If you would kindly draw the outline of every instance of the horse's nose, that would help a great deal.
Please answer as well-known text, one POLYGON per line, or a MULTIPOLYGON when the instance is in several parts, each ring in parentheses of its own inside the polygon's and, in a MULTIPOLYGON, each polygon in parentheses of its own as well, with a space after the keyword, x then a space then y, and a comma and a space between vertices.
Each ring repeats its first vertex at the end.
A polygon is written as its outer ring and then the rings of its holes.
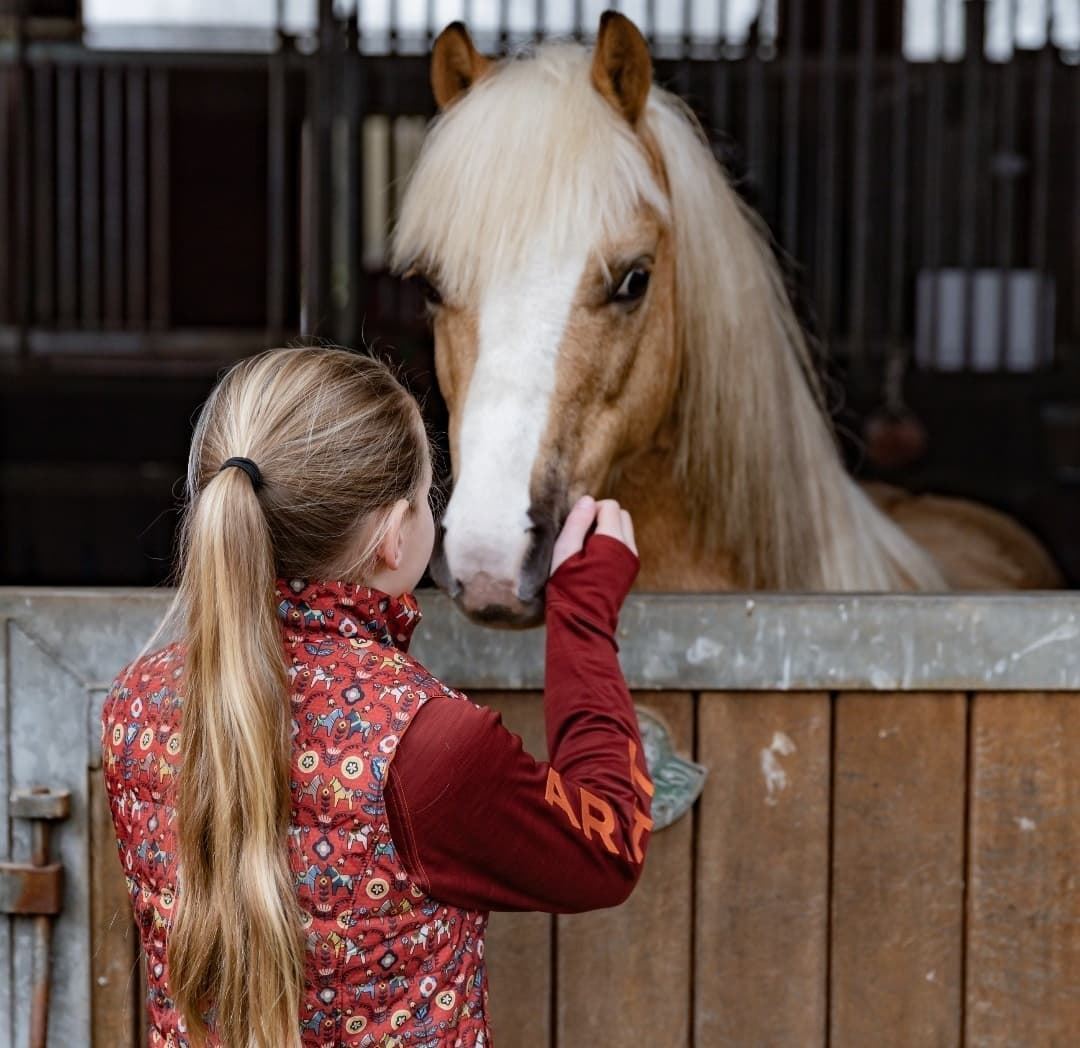
POLYGON ((546 583, 548 575, 556 531, 555 522, 549 512, 530 509, 529 515, 533 522, 530 528, 531 540, 523 562, 518 583, 518 594, 523 603, 529 603, 538 599, 546 583))

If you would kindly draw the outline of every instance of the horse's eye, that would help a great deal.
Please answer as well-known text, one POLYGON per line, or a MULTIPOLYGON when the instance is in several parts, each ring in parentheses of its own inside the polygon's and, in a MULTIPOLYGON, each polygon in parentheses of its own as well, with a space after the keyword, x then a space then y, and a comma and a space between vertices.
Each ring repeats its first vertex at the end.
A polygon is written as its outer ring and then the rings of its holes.
POLYGON ((642 299, 649 285, 650 275, 649 270, 639 266, 632 269, 626 273, 612 297, 612 301, 622 303, 632 303, 642 299))
POLYGON ((405 275, 406 279, 419 290, 427 304, 431 306, 437 306, 442 304, 443 300, 439 291, 429 278, 419 271, 413 271, 405 275))

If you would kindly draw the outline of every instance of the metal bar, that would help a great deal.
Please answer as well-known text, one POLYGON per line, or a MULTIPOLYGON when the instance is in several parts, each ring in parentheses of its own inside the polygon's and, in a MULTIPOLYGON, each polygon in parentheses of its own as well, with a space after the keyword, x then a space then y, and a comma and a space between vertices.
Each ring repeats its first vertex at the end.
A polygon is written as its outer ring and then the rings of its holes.
POLYGON ((928 359, 932 367, 937 365, 939 353, 939 318, 941 314, 941 286, 943 177, 946 67, 944 55, 945 29, 944 0, 938 0, 937 37, 939 52, 929 72, 926 120, 926 183, 924 211, 923 254, 926 272, 930 281, 928 311, 928 359))
MULTIPOLYGON (((1040 50, 1036 62, 1034 176, 1034 188, 1032 209, 1031 250, 1032 267, 1041 282, 1047 275, 1047 233, 1050 163, 1050 147, 1053 80, 1053 54, 1049 43, 1040 50)), ((1048 310, 1047 292, 1045 288, 1037 303, 1036 326, 1036 352, 1043 355, 1043 363, 1050 363, 1053 359, 1054 331, 1047 330, 1048 310)), ((1047 25, 1047 37, 1049 42, 1051 27, 1047 25)), ((1074 200, 1072 204, 1075 212, 1078 203, 1074 200)))
POLYGON ((497 39, 500 50, 505 50, 509 41, 509 0, 499 0, 497 11, 497 39))
POLYGON ((267 160, 268 245, 267 268, 267 318, 268 338, 271 344, 280 344, 284 331, 285 274, 287 243, 286 218, 288 206, 286 172, 287 69, 282 51, 287 45, 283 34, 279 30, 279 50, 270 56, 267 69, 268 115, 267 160))
POLYGON ((80 194, 81 258, 80 270, 81 318, 84 327, 93 328, 99 324, 101 255, 100 234, 100 204, 99 69, 88 66, 80 70, 80 148, 81 190, 80 194))
POLYGON ((960 260, 963 284, 962 335, 963 363, 965 370, 972 369, 974 353, 973 336, 974 324, 974 270, 977 259, 977 234, 979 151, 979 126, 981 78, 985 40, 982 30, 984 26, 982 0, 966 0, 967 27, 963 73, 963 149, 960 212, 960 260))
POLYGON ((127 72, 126 150, 127 244, 127 325, 130 329, 142 330, 146 329, 147 273, 147 180, 146 118, 147 74, 145 70, 136 68, 127 72))
POLYGON ((78 204, 77 198, 78 188, 76 96, 76 72, 75 68, 60 66, 57 70, 57 291, 58 319, 62 326, 73 326, 76 320, 78 308, 78 228, 77 224, 78 204))
POLYGON ((346 239, 346 264, 348 275, 348 299, 345 338, 348 344, 355 344, 363 332, 363 313, 367 288, 363 259, 364 229, 364 190, 363 123, 367 102, 365 95, 365 81, 358 63, 354 61, 346 65, 346 89, 344 95, 346 170, 346 192, 349 229, 346 239))
POLYGON ((711 98, 713 127, 726 135, 730 133, 730 116, 729 111, 730 89, 730 71, 726 52, 727 36, 727 0, 718 0, 717 10, 718 18, 718 36, 717 57, 711 68, 711 98))
POLYGON ((12 159, 18 155, 16 150, 11 148, 10 137, 12 133, 9 118, 11 73, 7 67, 0 65, 0 322, 14 322, 16 313, 11 284, 11 271, 10 258, 15 246, 11 238, 10 216, 11 212, 11 183, 12 159))
POLYGON ((103 198, 104 296, 103 313, 105 328, 118 329, 122 326, 124 309, 123 260, 124 246, 123 111, 123 74, 120 68, 110 67, 105 70, 103 88, 104 193, 103 198))
MULTIPOLYGON (((397 159, 398 117, 389 117, 387 123, 386 176, 382 183, 387 197, 387 206, 385 210, 386 223, 382 232, 383 254, 384 262, 389 254, 389 246, 393 228, 397 218, 399 188, 397 184, 398 168, 397 159)), ((391 280, 388 285, 389 303, 389 315, 395 324, 402 320, 402 282, 398 280, 391 280)))
POLYGON ((19 0, 16 24, 15 73, 16 111, 16 133, 15 228, 16 232, 15 269, 16 292, 20 355, 25 355, 27 334, 32 324, 32 307, 34 292, 32 211, 34 195, 31 163, 32 111, 30 72, 26 54, 26 0, 19 0))
POLYGON ((824 33, 825 68, 820 89, 822 131, 818 157, 817 258, 816 268, 817 302, 823 336, 827 337, 832 330, 835 243, 836 177, 835 165, 837 149, 837 74, 836 65, 839 48, 839 0, 825 0, 824 33))
MULTIPOLYGON (((1073 286, 1071 298, 1073 315, 1072 332, 1073 346, 1080 345, 1080 251, 1074 251, 1072 255, 1073 259, 1073 286)), ((1073 162, 1074 172, 1072 186, 1080 186, 1080 135, 1074 135, 1073 162)), ((1080 244, 1080 207, 1074 203, 1072 208, 1073 226, 1073 244, 1080 244)), ((1075 73, 1071 77, 1074 89, 1073 112, 1080 112, 1080 76, 1075 73)))
POLYGON ((1015 51, 1016 36, 1017 0, 1007 0, 1007 16, 1012 54, 1000 72, 1001 98, 1000 112, 1001 134, 998 152, 1005 165, 996 172, 998 179, 997 216, 995 241, 998 253, 999 327, 995 347, 994 368, 1000 368, 1009 361, 1011 344, 1010 299, 1014 228, 1014 182, 1017 172, 1012 170, 1015 154, 1017 94, 1016 86, 1017 66, 1015 51))
POLYGON ((307 234, 305 272, 304 335, 326 334, 322 329, 330 302, 329 288, 330 276, 332 173, 328 160, 331 154, 335 87, 334 71, 335 41, 332 0, 319 0, 319 49, 309 78, 307 170, 309 174, 307 193, 307 234))
POLYGON ((787 52, 784 58, 783 103, 783 166, 782 235, 784 247, 794 257, 798 257, 798 205, 799 183, 799 121, 800 101, 803 89, 802 71, 805 0, 791 0, 788 5, 789 23, 786 34, 787 52))
POLYGON ((858 36, 859 58, 856 80, 854 157, 853 162, 854 193, 851 241, 851 296, 849 316, 849 343, 855 362, 864 368, 866 364, 866 324, 867 254, 869 231, 869 199, 871 172, 871 108, 873 80, 873 55, 875 34, 874 3, 864 1, 859 8, 860 13, 858 36))
POLYGON ((37 323, 47 325, 53 322, 55 307, 54 252, 55 248, 54 211, 54 147, 55 133, 54 118, 53 67, 47 64, 34 67, 34 175, 35 217, 34 240, 35 270, 34 278, 35 294, 35 318, 37 323))
POLYGON ((904 344, 903 331, 903 310, 907 255, 908 190, 909 86, 908 62, 901 54, 893 58, 893 132, 891 168, 890 263, 888 278, 888 329, 891 353, 901 353, 904 344))
POLYGON ((764 67, 758 47, 748 48, 744 64, 746 79, 746 107, 747 127, 746 136, 749 180, 758 187, 759 209, 770 219, 771 201, 766 191, 766 174, 765 143, 767 136, 764 91, 764 67))
POLYGON ((150 115, 150 241, 150 327, 155 330, 163 330, 169 326, 170 256, 170 182, 169 137, 170 127, 168 70, 155 69, 150 74, 149 93, 150 115))

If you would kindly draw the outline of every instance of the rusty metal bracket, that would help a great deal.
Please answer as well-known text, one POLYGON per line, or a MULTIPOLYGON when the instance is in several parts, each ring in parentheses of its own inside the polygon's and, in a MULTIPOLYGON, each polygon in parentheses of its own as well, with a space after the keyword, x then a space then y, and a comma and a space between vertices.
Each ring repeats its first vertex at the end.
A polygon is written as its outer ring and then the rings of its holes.
POLYGON ((62 865, 58 863, 41 866, 0 861, 0 914, 21 916, 58 915, 62 907, 63 873, 62 865))

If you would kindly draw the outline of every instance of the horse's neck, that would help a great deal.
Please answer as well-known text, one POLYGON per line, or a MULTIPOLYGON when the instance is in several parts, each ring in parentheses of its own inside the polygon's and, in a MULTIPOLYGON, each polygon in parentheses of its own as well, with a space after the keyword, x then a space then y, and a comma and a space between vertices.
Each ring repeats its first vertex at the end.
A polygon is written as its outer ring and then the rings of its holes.
POLYGON ((724 550, 703 558, 689 541, 685 499, 677 484, 674 454, 670 446, 662 442, 624 461, 613 480, 609 494, 631 513, 641 564, 635 588, 646 591, 707 592, 738 588, 732 558, 724 550))

